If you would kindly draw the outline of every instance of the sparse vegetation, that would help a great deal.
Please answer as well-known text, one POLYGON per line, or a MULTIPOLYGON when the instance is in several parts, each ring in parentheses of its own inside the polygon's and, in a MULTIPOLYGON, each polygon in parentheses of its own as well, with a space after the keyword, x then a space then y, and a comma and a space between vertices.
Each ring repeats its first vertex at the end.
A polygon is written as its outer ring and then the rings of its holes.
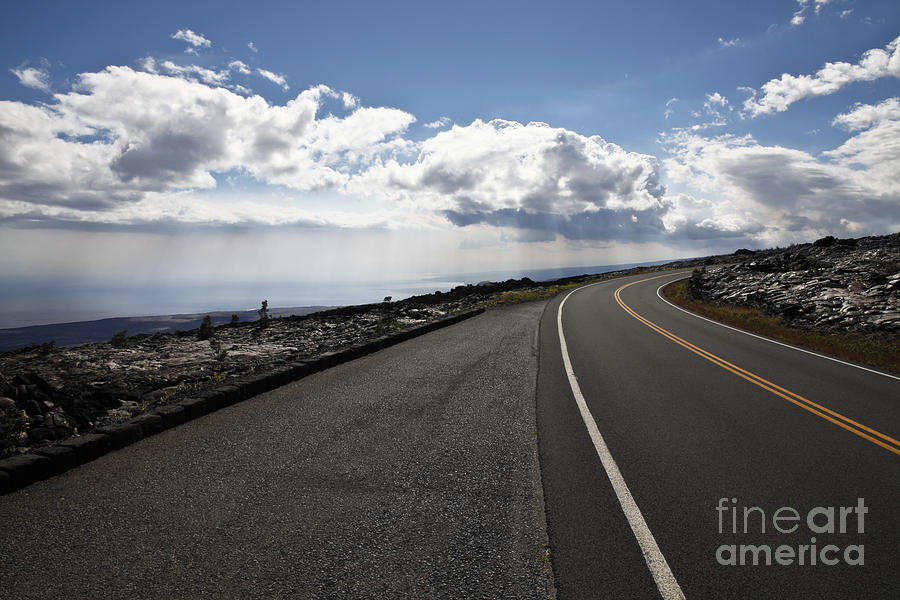
POLYGON ((210 315, 206 315, 203 319, 197 333, 197 339, 201 341, 206 340, 213 338, 214 334, 214 328, 213 328, 210 315))
POLYGON ((33 342, 27 349, 28 351, 32 351, 36 352, 40 354, 47 354, 51 353, 57 349, 55 341, 51 341, 47 342, 38 344, 33 342))
POLYGON ((257 311, 259 315, 258 325, 260 329, 266 328, 269 324, 269 319, 268 302, 265 298, 261 303, 261 308, 257 311))
POLYGON ((498 306, 538 300, 549 298, 554 296, 560 292, 592 283, 596 280, 590 280, 588 281, 576 282, 560 285, 552 285, 539 290, 515 290, 503 292, 482 303, 481 307, 488 308, 498 306))
POLYGON ((26 430, 27 420, 24 414, 20 411, 10 408, 0 408, 0 458, 4 458, 13 454, 16 446, 20 444, 20 439, 26 430))
POLYGON ((210 346, 214 354, 217 361, 221 362, 227 357, 228 351, 226 348, 224 348, 219 340, 215 338, 211 338, 209 341, 210 346))
POLYGON ((110 344, 115 348, 122 348, 127 347, 128 343, 127 334, 127 330, 122 330, 122 331, 115 333, 110 340, 110 344))
POLYGON ((790 326, 782 316, 768 314, 760 308, 712 304, 693 298, 690 291, 690 279, 673 282, 663 289, 663 294, 672 302, 686 309, 708 318, 752 332, 795 345, 830 354, 842 359, 858 362, 900 373, 900 335, 887 333, 823 332, 790 326))
POLYGON ((694 300, 702 300, 702 293, 703 277, 706 273, 706 268, 704 267, 701 269, 694 269, 691 276, 686 283, 686 292, 689 297, 694 300))

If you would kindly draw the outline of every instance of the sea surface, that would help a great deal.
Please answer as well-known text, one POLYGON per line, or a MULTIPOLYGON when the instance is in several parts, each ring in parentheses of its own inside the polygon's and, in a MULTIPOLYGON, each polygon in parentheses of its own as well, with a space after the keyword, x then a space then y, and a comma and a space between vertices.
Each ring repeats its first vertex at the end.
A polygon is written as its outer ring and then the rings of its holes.
POLYGON ((0 278, 0 350, 19 347, 26 344, 56 341, 61 346, 109 338, 108 329, 126 324, 134 328, 138 318, 181 325, 188 330, 203 314, 222 313, 222 320, 232 313, 241 313, 241 320, 250 319, 265 298, 273 311, 285 307, 327 307, 379 302, 389 295, 394 301, 439 290, 444 292, 461 285, 528 277, 536 281, 546 281, 575 275, 601 273, 635 266, 660 264, 665 261, 648 263, 484 272, 435 276, 393 281, 321 282, 214 282, 174 281, 150 284, 143 280, 131 281, 68 277, 48 278, 11 277, 0 278), (42 326, 75 323, 79 326, 62 329, 42 326), (62 331, 79 333, 59 340, 62 331), (134 319, 120 324, 111 319, 134 319))

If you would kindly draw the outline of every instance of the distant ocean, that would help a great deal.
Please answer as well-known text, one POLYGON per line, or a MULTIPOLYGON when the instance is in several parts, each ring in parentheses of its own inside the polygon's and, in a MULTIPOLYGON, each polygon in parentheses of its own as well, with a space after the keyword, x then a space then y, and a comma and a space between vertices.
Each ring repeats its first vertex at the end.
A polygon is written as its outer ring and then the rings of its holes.
POLYGON ((411 280, 334 283, 287 282, 275 284, 268 282, 220 283, 174 282, 154 284, 116 280, 63 278, 0 278, 0 338, 4 329, 38 325, 87 321, 116 317, 130 317, 252 310, 259 308, 261 300, 267 299, 269 307, 336 306, 380 302, 388 295, 397 300, 438 290, 446 291, 460 285, 528 277, 538 282, 587 273, 599 273, 641 265, 661 264, 664 260, 650 263, 488 272, 437 276, 411 280))

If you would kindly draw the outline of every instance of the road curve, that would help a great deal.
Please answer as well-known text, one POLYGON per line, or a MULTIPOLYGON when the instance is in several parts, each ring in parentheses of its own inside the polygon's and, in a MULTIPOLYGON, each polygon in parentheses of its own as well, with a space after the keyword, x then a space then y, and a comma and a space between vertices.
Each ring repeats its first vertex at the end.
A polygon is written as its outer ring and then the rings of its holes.
POLYGON ((539 443, 549 534, 559 598, 757 598, 894 598, 900 583, 900 459, 895 442, 900 438, 900 381, 735 332, 678 310, 657 297, 658 286, 684 275, 644 276, 602 282, 553 299, 542 316, 537 401, 539 443), (597 438, 591 439, 583 412, 588 413, 660 555, 650 552, 635 521, 598 452, 597 438), (564 298, 561 323, 575 384, 569 381, 561 350, 558 319, 564 298), (678 585, 664 590, 659 581, 661 557, 678 585), (583 395, 586 411, 579 411, 572 387, 583 395))
POLYGON ((544 598, 553 590, 545 553, 546 532, 537 458, 534 406, 537 330, 543 302, 499 309, 320 373, 142 441, 58 476, 0 498, 0 598, 544 598))

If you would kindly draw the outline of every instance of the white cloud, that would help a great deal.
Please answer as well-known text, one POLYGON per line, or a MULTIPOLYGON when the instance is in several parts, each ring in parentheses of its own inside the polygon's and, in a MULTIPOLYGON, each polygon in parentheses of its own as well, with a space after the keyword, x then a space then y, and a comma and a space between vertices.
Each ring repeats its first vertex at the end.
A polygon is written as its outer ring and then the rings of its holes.
POLYGON ((167 72, 171 74, 193 79, 196 78, 205 83, 213 85, 222 85, 229 80, 229 73, 227 70, 217 71, 194 65, 177 65, 170 61, 165 61, 159 66, 167 72))
POLYGON ((176 39, 184 41, 191 45, 190 50, 196 48, 206 48, 211 46, 211 42, 201 34, 196 33, 189 29, 182 29, 171 35, 171 39, 176 39))
POLYGON ((828 62, 814 75, 802 75, 796 76, 785 73, 779 78, 768 81, 761 88, 762 95, 751 89, 752 95, 744 102, 744 110, 752 117, 787 110, 790 105, 804 98, 833 94, 850 83, 860 81, 870 81, 885 77, 900 77, 900 36, 886 45, 884 49, 878 48, 867 50, 857 64, 842 62, 828 62))
POLYGON ((255 53, 258 53, 258 49, 255 45, 253 41, 249 41, 247 45, 250 50, 255 53))
POLYGON ((48 70, 31 67, 26 67, 23 65, 18 68, 9 70, 18 78, 21 85, 46 92, 51 92, 49 75, 48 70))
MULTIPOLYGON (((837 149, 824 153, 829 160, 822 160, 800 150, 778 146, 763 146, 750 136, 739 137, 730 135, 706 137, 686 132, 677 132, 667 137, 671 157, 663 161, 671 181, 717 200, 711 206, 718 222, 744 223, 743 227, 765 244, 783 244, 828 234, 859 235, 863 233, 883 233, 900 228, 900 184, 894 175, 900 168, 900 121, 892 117, 895 107, 859 107, 838 121, 871 128, 851 138, 837 149)), ((677 206, 667 217, 669 223, 680 214, 677 206)))
POLYGON ((498 119, 488 122, 477 120, 467 126, 456 126, 423 141, 416 162, 403 163, 393 160, 374 166, 351 183, 361 191, 375 190, 412 210, 440 211, 456 226, 481 224, 530 232, 528 240, 552 239, 558 234, 570 239, 640 239, 659 235, 664 229, 659 217, 665 210, 657 163, 653 157, 627 151, 596 136, 588 137, 541 123, 522 124, 498 119))
POLYGON ((19 102, 0 102, 0 202, 19 215, 31 212, 74 211, 90 222, 97 213, 117 212, 121 216, 128 206, 139 205, 152 212, 154 200, 178 190, 214 189, 217 185, 214 174, 238 172, 264 182, 299 190, 343 189, 354 171, 382 161, 381 152, 389 158, 410 150, 411 143, 399 136, 415 118, 400 109, 360 107, 344 118, 316 116, 324 96, 341 97, 324 85, 304 91, 283 105, 270 105, 260 96, 244 97, 226 89, 186 78, 136 71, 126 67, 109 67, 101 72, 81 74, 74 92, 56 95, 54 104, 30 105, 19 102))
POLYGON ((820 14, 822 8, 826 5, 830 3, 830 0, 797 0, 798 10, 794 13, 790 22, 795 26, 799 26, 805 22, 808 10, 812 7, 816 16, 820 14))
POLYGON ((852 111, 838 115, 833 121, 833 125, 842 127, 850 131, 856 131, 878 125, 888 121, 900 121, 900 99, 895 97, 887 99, 878 105, 856 104, 852 111))
POLYGON ((438 129, 446 127, 453 123, 453 122, 449 117, 443 116, 437 120, 427 123, 423 124, 423 127, 434 129, 438 129))
POLYGON ((674 108, 671 107, 680 100, 676 97, 673 97, 666 101, 665 106, 664 117, 667 121, 674 113, 674 108))
POLYGON ((852 111, 839 115, 834 119, 833 124, 857 133, 837 148, 823 153, 828 157, 834 159, 837 164, 853 169, 857 172, 865 174, 865 182, 871 187, 881 190, 893 190, 896 199, 900 201, 900 184, 897 180, 897 175, 900 171, 900 98, 894 97, 886 100, 877 105, 857 104, 852 111))
POLYGON ((342 102, 345 108, 350 109, 357 107, 359 103, 358 98, 347 92, 342 92, 341 97, 342 102))
POLYGON ((259 75, 281 87, 286 91, 291 87, 286 83, 286 78, 282 75, 260 68, 255 69, 259 75))
POLYGON ((854 9, 845 9, 847 10, 843 10, 840 14, 840 18, 843 19, 847 19, 854 11, 854 9))
POLYGON ((736 38, 729 40, 719 37, 717 41, 722 48, 726 48, 733 47, 740 45, 740 38, 736 38))
POLYGON ((228 65, 229 69, 247 75, 251 73, 249 66, 243 62, 239 60, 233 60, 228 65))
POLYGON ((704 106, 707 111, 717 110, 727 108, 729 105, 728 99, 718 92, 707 94, 704 106))

